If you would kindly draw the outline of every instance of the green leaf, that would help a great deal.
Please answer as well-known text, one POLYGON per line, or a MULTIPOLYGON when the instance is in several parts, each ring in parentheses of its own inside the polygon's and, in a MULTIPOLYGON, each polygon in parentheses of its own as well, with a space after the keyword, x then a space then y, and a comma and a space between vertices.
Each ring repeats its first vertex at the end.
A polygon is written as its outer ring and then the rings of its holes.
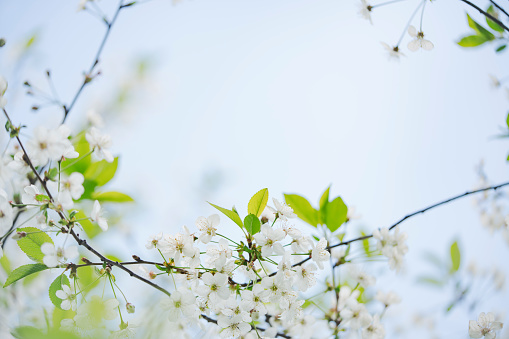
POLYGON ((36 194, 37 195, 35 197, 38 202, 50 201, 49 196, 41 194, 36 194))
POLYGON ((248 204, 248 213, 250 214, 254 214, 257 218, 261 215, 267 204, 268 198, 269 197, 268 190, 269 189, 265 188, 253 195, 248 204))
POLYGON ((479 24, 474 20, 467 14, 468 22, 469 26, 473 29, 479 34, 477 35, 483 36, 487 39, 485 40, 494 40, 495 38, 495 36, 489 31, 479 24))
POLYGON ((285 194, 285 200, 287 204, 291 207, 296 215, 302 220, 311 225, 315 227, 318 225, 319 219, 319 212, 311 206, 311 205, 304 197, 294 194, 285 194))
MULTIPOLYGON (((489 27, 493 29, 495 31, 502 33, 504 32, 504 29, 498 24, 494 21, 487 17, 486 16, 486 21, 489 27)), ((487 9, 487 13, 491 15, 496 18, 497 18, 498 14, 494 8, 493 5, 489 5, 491 6, 487 9)))
POLYGON ((61 274, 52 282, 49 288, 49 296, 51 301, 57 308, 61 309, 61 306, 62 300, 55 295, 58 290, 62 290, 62 285, 66 285, 70 287, 70 283, 69 280, 65 274, 61 274))
POLYGON ((242 221, 239 215, 235 212, 231 210, 226 209, 213 204, 209 202, 209 204, 220 211, 228 217, 233 221, 242 229, 243 227, 242 221))
POLYGON ((321 224, 325 224, 326 216, 326 212, 327 206, 329 202, 329 197, 330 185, 324 192, 321 197, 319 203, 320 212, 319 217, 319 223, 321 224))
POLYGON ((18 231, 21 232, 25 232, 28 234, 26 236, 18 240, 17 243, 21 250, 31 259, 38 262, 42 263, 43 261, 44 255, 41 250, 41 245, 45 243, 49 243, 53 244, 53 240, 45 233, 39 229, 34 227, 27 227, 23 228, 19 228, 18 231), (32 232, 38 232, 36 233, 30 233, 32 232))
POLYGON ((109 192, 93 192, 91 196, 92 200, 97 200, 101 202, 113 202, 117 203, 134 202, 134 199, 130 197, 130 196, 120 192, 111 191, 109 192))
POLYGON ((327 208, 326 220, 326 224, 330 231, 333 232, 335 231, 346 221, 348 208, 344 203, 340 196, 331 201, 328 205, 327 208))
MULTIPOLYGON (((373 253, 370 252, 370 246, 369 239, 363 239, 362 242, 363 248, 365 253, 367 257, 369 257, 373 256, 373 253)), ((361 232, 361 236, 366 236, 366 234, 365 232, 361 232)))
POLYGON ((500 46, 495 50, 497 53, 502 51, 506 49, 505 48, 508 46, 506 45, 505 44, 500 46))
POLYGON ((472 36, 467 36, 462 38, 457 44, 463 47, 475 47, 479 46, 488 41, 484 36, 476 35, 470 35, 472 36))
POLYGON ((15 338, 20 339, 38 339, 44 337, 44 335, 41 330, 38 329, 34 327, 28 326, 22 326, 15 328, 11 333, 15 338))
POLYGON ((444 285, 444 282, 439 279, 432 277, 424 276, 422 276, 417 278, 417 282, 420 283, 432 285, 439 287, 444 285))
POLYGON ((116 172, 118 165, 118 158, 117 156, 111 164, 105 160, 103 160, 93 163, 89 166, 84 174, 85 179, 96 182, 97 186, 102 186, 109 182, 114 176, 116 172))
MULTIPOLYGON (((65 173, 70 174, 76 172, 84 173, 91 164, 91 157, 90 155, 83 158, 76 162, 75 163, 76 159, 67 159, 61 163, 61 168, 64 169, 65 167, 65 173)), ((90 146, 86 138, 85 133, 81 133, 81 136, 78 141, 73 144, 75 151, 79 153, 79 157, 83 157, 86 154, 90 152, 90 146)))
POLYGON ((29 275, 48 269, 48 267, 42 264, 27 264, 29 265, 24 265, 17 268, 9 274, 9 275, 3 287, 6 287, 19 280, 29 275))
POLYGON ((506 124, 509 129, 509 112, 506 119, 506 124))
POLYGON ((450 250, 451 256, 451 269, 450 273, 454 273, 455 272, 459 269, 461 261, 461 256, 459 248, 457 242, 454 242, 451 246, 450 250))
POLYGON ((253 235, 259 232, 261 227, 260 221, 257 216, 253 214, 250 214, 245 217, 244 221, 244 225, 249 234, 253 235))

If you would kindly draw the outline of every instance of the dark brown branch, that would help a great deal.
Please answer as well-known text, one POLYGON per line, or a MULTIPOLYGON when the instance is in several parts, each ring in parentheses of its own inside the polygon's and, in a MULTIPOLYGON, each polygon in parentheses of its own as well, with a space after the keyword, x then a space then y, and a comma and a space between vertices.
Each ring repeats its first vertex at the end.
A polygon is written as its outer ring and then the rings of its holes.
POLYGON ((507 16, 509 17, 509 14, 500 6, 495 2, 495 1, 491 0, 490 1, 493 5, 507 16))
POLYGON ((478 11, 482 14, 496 23, 506 31, 509 32, 509 28, 498 19, 496 18, 492 15, 483 10, 479 7, 468 0, 459 0, 461 1, 472 7, 478 11))
POLYGON ((86 86, 91 80, 92 73, 99 62, 100 57, 104 48, 111 31, 112 27, 116 21, 121 10, 124 8, 131 6, 131 4, 124 5, 124 0, 120 0, 118 7, 110 22, 106 22, 107 28, 105 34, 99 47, 97 51, 93 62, 89 70, 85 75, 85 78, 82 83, 80 87, 74 96, 69 106, 63 105, 64 112, 64 116, 62 122, 63 123, 65 122, 70 112, 74 106, 78 98, 86 86))

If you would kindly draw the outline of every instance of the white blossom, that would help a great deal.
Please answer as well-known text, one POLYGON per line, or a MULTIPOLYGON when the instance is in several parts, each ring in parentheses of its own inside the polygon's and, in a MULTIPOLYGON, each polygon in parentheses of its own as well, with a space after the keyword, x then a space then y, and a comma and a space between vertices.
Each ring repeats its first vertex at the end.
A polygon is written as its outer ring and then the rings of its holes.
POLYGON ((373 24, 371 16, 371 14, 373 7, 365 0, 361 0, 361 2, 359 5, 359 13, 361 17, 367 20, 372 24, 373 24))
POLYGON ((68 247, 64 249, 60 247, 55 247, 55 245, 51 243, 45 243, 41 245, 41 252, 44 254, 43 261, 44 264, 49 267, 56 267, 60 264, 65 262, 66 259, 73 259, 79 255, 77 247, 73 245, 68 247))
POLYGON ((41 202, 37 200, 37 196, 41 195, 41 194, 38 188, 34 185, 31 185, 24 188, 25 193, 22 196, 22 203, 26 205, 37 205, 41 204, 41 202))
POLYGON ((218 317, 218 326, 222 328, 220 334, 222 338, 234 337, 237 338, 247 333, 251 329, 251 325, 243 321, 241 316, 239 315, 230 318, 223 316, 218 317))
POLYGON ((295 267, 296 272, 294 285, 301 291, 304 292, 309 288, 316 284, 315 270, 316 272, 317 268, 314 264, 310 263, 295 267))
POLYGON ((95 200, 94 202, 92 211, 90 216, 91 220, 97 222, 97 223, 102 230, 105 231, 109 228, 108 227, 107 219, 102 216, 104 212, 100 205, 99 201, 95 200))
POLYGON ((404 55, 400 50, 399 46, 391 46, 383 42, 381 42, 381 43, 385 50, 389 53, 389 57, 392 59, 398 59, 401 57, 399 56, 404 56, 404 55))
POLYGON ((362 339, 381 339, 385 338, 385 331, 384 327, 380 322, 380 317, 378 314, 373 317, 373 322, 368 326, 362 330, 362 339))
POLYGON ((86 139, 94 150, 94 153, 99 160, 105 159, 108 162, 113 162, 114 158, 111 152, 108 150, 111 146, 111 138, 109 135, 101 134, 97 128, 93 127, 86 133, 86 139))
POLYGON ((219 215, 214 214, 206 218, 202 216, 196 220, 196 225, 198 229, 202 232, 198 238, 199 241, 206 244, 216 235, 217 227, 219 225, 220 219, 219 215))
POLYGON ((503 327, 503 323, 495 321, 494 313, 490 312, 486 314, 483 311, 478 317, 477 321, 473 320, 469 320, 469 334, 470 338, 480 338, 484 337, 488 339, 493 339, 497 337, 495 332, 499 330, 503 327))
POLYGON ((13 209, 8 199, 7 193, 2 189, 0 189, 0 234, 2 235, 12 226, 13 220, 13 209))
POLYGON ((103 320, 112 320, 116 318, 118 314, 117 308, 119 304, 118 299, 114 299, 102 300, 98 295, 93 295, 87 302, 80 305, 77 309, 76 315, 74 319, 78 327, 84 329, 93 329, 97 327, 103 320))
POLYGON ((330 253, 327 249, 327 242, 325 238, 323 238, 317 243, 316 247, 313 247, 311 254, 312 259, 315 261, 320 269, 324 269, 323 263, 324 261, 328 261, 330 257, 330 253))
POLYGON ((349 270, 350 277, 355 281, 361 286, 365 288, 374 285, 376 281, 376 278, 370 275, 354 266, 351 266, 349 270))
MULTIPOLYGON (((279 202, 277 199, 273 198, 273 202, 275 207, 275 212, 279 218, 283 219, 281 220, 286 220, 286 218, 296 218, 297 216, 294 212, 292 208, 285 203, 283 202, 279 202)), ((270 206, 269 209, 271 209, 270 206)))
POLYGON ((375 297, 375 299, 379 301, 385 305, 385 307, 387 307, 391 305, 400 303, 401 301, 400 297, 394 292, 390 291, 391 292, 383 293, 382 291, 378 291, 375 297))
POLYGON ((414 26, 410 25, 408 29, 408 32, 410 36, 414 38, 414 39, 409 42, 408 45, 409 50, 413 51, 414 52, 421 48, 428 51, 432 50, 434 46, 432 42, 426 39, 424 39, 424 33, 421 31, 418 32, 416 28, 414 26))
POLYGON ((197 291, 198 294, 203 297, 207 297, 212 300, 222 299, 225 300, 229 298, 230 294, 229 289, 227 285, 228 279, 227 275, 221 273, 217 273, 213 275, 209 272, 207 272, 202 275, 201 279, 204 285, 198 286, 197 291))
POLYGON ((196 298, 193 293, 189 290, 183 287, 181 287, 172 293, 172 294, 169 298, 165 299, 161 302, 161 306, 168 311, 168 317, 171 322, 179 320, 182 317, 197 317, 199 314, 196 301, 196 298))
POLYGON ((158 234, 150 236, 145 246, 148 250, 149 249, 157 248, 157 247, 163 236, 163 234, 162 232, 158 233, 158 234))
POLYGON ((281 229, 277 228, 273 228, 267 224, 261 225, 261 231, 253 236, 255 240, 258 245, 262 246, 262 251, 261 249, 262 256, 266 257, 272 255, 274 252, 278 255, 284 255, 284 249, 281 243, 277 242, 285 239, 285 232, 281 229))
POLYGON ((72 286, 69 286, 65 284, 61 286, 63 290, 60 290, 56 291, 56 295, 59 299, 63 299, 60 307, 64 310, 69 310, 76 311, 77 307, 77 304, 76 295, 72 286))

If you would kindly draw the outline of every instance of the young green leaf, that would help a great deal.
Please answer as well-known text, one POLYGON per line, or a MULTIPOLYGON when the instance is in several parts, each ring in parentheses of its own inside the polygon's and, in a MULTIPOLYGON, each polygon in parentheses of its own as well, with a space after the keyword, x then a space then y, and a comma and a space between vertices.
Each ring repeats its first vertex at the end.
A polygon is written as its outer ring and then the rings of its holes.
POLYGON ((97 186, 102 186, 109 182, 114 176, 116 172, 118 165, 118 158, 117 156, 111 164, 105 160, 103 160, 93 163, 89 166, 84 174, 85 179, 96 182, 97 186))
POLYGON ((329 197, 330 185, 324 192, 321 197, 319 203, 320 212, 319 215, 319 223, 321 224, 325 224, 326 216, 326 212, 327 206, 329 202, 329 197))
POLYGON ((134 199, 132 198, 128 195, 120 192, 111 191, 109 192, 93 192, 91 196, 93 200, 97 200, 101 202, 112 202, 117 203, 134 202, 134 199))
POLYGON ((241 229, 243 228, 243 224, 241 219, 239 215, 235 212, 231 210, 226 209, 213 204, 209 202, 209 204, 220 211, 228 217, 238 225, 241 229))
POLYGON ((19 280, 29 275, 48 269, 48 267, 42 264, 31 264, 20 266, 10 273, 3 287, 6 287, 19 280))
POLYGON ((495 50, 497 53, 498 53, 504 50, 506 50, 504 49, 508 46, 505 44, 500 46, 495 50))
POLYGON ((486 37, 478 35, 470 35, 472 36, 467 36, 462 38, 457 44, 463 47, 476 47, 481 45, 488 41, 488 39, 486 39, 486 37))
POLYGON ((318 225, 319 217, 319 212, 311 206, 311 205, 304 197, 294 194, 285 194, 285 200, 288 205, 292 208, 295 214, 301 219, 307 223, 315 227, 318 225))
MULTIPOLYGON (((486 16, 486 21, 489 27, 491 28, 495 31, 502 33, 504 32, 504 29, 498 24, 494 21, 487 17, 486 16)), ((491 15, 496 18, 498 17, 498 14, 494 8, 493 5, 489 5, 491 6, 487 9, 487 13, 491 15)))
POLYGON ((38 229, 34 227, 26 227, 18 229, 18 231, 27 233, 27 235, 17 241, 17 243, 21 250, 31 259, 38 262, 42 263, 43 261, 44 255, 41 250, 41 245, 45 243, 49 243, 53 244, 53 240, 45 233, 38 229))
POLYGON ((478 35, 482 36, 486 38, 486 40, 494 40, 495 38, 495 36, 489 31, 479 24, 474 20, 467 14, 468 22, 469 26, 473 29, 478 33, 478 35))
POLYGON ((451 256, 451 268, 450 273, 454 273, 459 270, 461 260, 461 256, 459 248, 457 242, 454 242, 451 246, 450 250, 451 256))
POLYGON ((269 195, 268 190, 269 189, 265 188, 253 195, 248 204, 248 213, 250 214, 254 214, 257 218, 261 215, 267 204, 268 199, 269 195))
POLYGON ((244 221, 244 225, 249 234, 253 235, 259 232, 261 227, 261 225, 260 221, 257 216, 253 214, 250 214, 245 217, 244 221))
POLYGON ((340 196, 331 201, 327 207, 326 220, 326 224, 330 231, 333 232, 335 231, 346 221, 348 208, 344 203, 340 196))
POLYGON ((65 274, 61 274, 52 282, 49 288, 49 296, 51 301, 57 308, 61 309, 61 307, 62 299, 61 299, 56 296, 56 292, 63 289, 62 286, 66 284, 70 288, 70 284, 69 280, 65 274))

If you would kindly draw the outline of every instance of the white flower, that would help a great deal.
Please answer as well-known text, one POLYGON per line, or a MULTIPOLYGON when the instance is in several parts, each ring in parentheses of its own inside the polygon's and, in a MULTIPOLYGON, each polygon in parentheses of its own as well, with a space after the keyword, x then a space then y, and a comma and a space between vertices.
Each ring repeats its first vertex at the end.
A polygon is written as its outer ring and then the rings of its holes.
POLYGON ((8 199, 7 193, 2 189, 0 189, 0 234, 4 234, 12 225, 13 221, 13 209, 8 199))
POLYGON ((197 317, 199 314, 197 306, 196 299, 193 293, 189 290, 183 287, 181 287, 173 292, 171 296, 167 299, 163 299, 161 305, 164 309, 168 311, 168 316, 169 320, 173 322, 179 320, 181 316, 186 317, 197 317))
POLYGON ((374 316, 373 321, 371 324, 362 331, 362 339, 381 339, 385 338, 385 330, 383 326, 380 322, 380 318, 378 314, 374 316))
POLYGON ((414 52, 421 48, 428 51, 432 50, 434 46, 432 42, 428 40, 424 39, 424 33, 421 31, 418 32, 414 26, 410 25, 408 29, 408 32, 410 36, 414 38, 413 40, 408 43, 408 49, 414 52))
POLYGON ((353 266, 351 266, 349 270, 349 273, 352 279, 356 281, 360 285, 365 288, 369 286, 374 285, 376 281, 376 278, 364 272, 353 266))
POLYGON ((35 185, 31 185, 24 188, 25 193, 22 196, 22 203, 26 205, 37 205, 41 204, 41 202, 37 200, 37 196, 41 195, 38 188, 35 185))
POLYGON ((78 172, 74 172, 68 177, 60 177, 60 186, 58 190, 58 182, 47 182, 52 186, 52 191, 56 191, 60 193, 60 194, 64 194, 69 195, 72 199, 77 200, 81 197, 85 190, 83 186, 84 178, 83 174, 78 172))
POLYGON ((367 310, 364 304, 359 303, 351 302, 340 313, 345 325, 347 325, 352 329, 356 330, 358 329, 367 327, 372 321, 372 317, 367 310))
POLYGON ((372 12, 373 7, 365 0, 361 0, 361 2, 359 5, 360 8, 359 13, 361 16, 362 17, 367 20, 372 24, 371 12, 372 12))
POLYGON ((60 290, 56 291, 56 296, 60 299, 62 299, 61 308, 64 310, 69 310, 76 311, 77 307, 76 294, 75 296, 74 290, 72 286, 64 285, 62 285, 62 290, 60 290))
POLYGON ((261 231, 253 236, 255 240, 258 245, 262 246, 261 254, 265 257, 270 256, 274 252, 278 255, 284 255, 284 249, 281 243, 277 242, 285 239, 285 232, 281 229, 272 228, 270 225, 265 224, 261 226, 261 231))
POLYGON ((261 284, 256 284, 252 290, 241 290, 241 308, 248 312, 254 311, 257 312, 261 315, 267 314, 267 310, 264 304, 264 300, 267 300, 267 293, 261 284))
POLYGON ((91 109, 87 111, 86 116, 89 123, 91 125, 98 128, 102 128, 104 126, 104 122, 102 116, 95 111, 94 109, 91 109))
POLYGON ((181 254, 191 257, 195 255, 193 244, 194 237, 189 233, 188 229, 184 225, 183 229, 183 233, 177 233, 175 236, 167 235, 159 242, 159 245, 162 253, 168 255, 175 260, 176 263, 180 262, 181 254))
POLYGON ((97 222, 97 223, 102 230, 105 231, 108 229, 108 225, 107 221, 103 216, 103 212, 104 212, 101 207, 99 202, 95 199, 91 215, 91 220, 97 222))
POLYGON ((317 244, 315 248, 314 245, 311 254, 312 259, 315 261, 320 269, 324 269, 323 262, 324 261, 328 261, 330 257, 330 253, 327 249, 327 241, 323 237, 317 244))
POLYGON ((73 147, 66 135, 69 131, 68 128, 63 125, 55 130, 49 130, 43 126, 36 127, 33 132, 33 138, 28 141, 27 144, 28 151, 30 158, 35 166, 41 165, 45 165, 49 160, 58 161, 64 156, 64 153, 71 153, 75 149, 70 150, 69 147, 73 147))
POLYGON ((493 75, 489 74, 490 80, 490 84, 493 88, 497 88, 501 86, 501 83, 499 79, 493 75))
POLYGON ((487 314, 481 312, 476 322, 475 320, 469 320, 469 336, 472 338, 480 338, 484 337, 488 339, 493 339, 497 337, 495 331, 499 330, 503 327, 503 323, 494 321, 495 319, 494 315, 491 311, 487 314))
POLYGON ((156 278, 157 276, 155 272, 151 270, 150 271, 146 268, 144 266, 140 265, 139 268, 139 270, 142 276, 146 278, 151 280, 156 278))
POLYGON ((77 326, 83 329, 92 329, 96 328, 101 324, 103 319, 108 320, 112 320, 116 318, 118 314, 117 308, 119 304, 118 299, 110 299, 103 301, 98 295, 94 295, 87 301, 89 302, 83 304, 78 307, 76 315, 74 319, 77 326))
POLYGON ((314 272, 318 269, 314 264, 310 263, 311 264, 302 265, 295 267, 296 275, 295 281, 294 285, 301 291, 303 292, 316 284, 316 278, 314 272))
POLYGON ((400 57, 405 55, 400 51, 399 46, 391 46, 383 42, 381 42, 382 45, 386 50, 389 53, 389 57, 393 59, 399 59, 400 57))
POLYGON ((0 108, 4 108, 7 103, 7 99, 4 98, 4 95, 7 89, 8 85, 8 84, 6 80, 3 76, 0 75, 0 108))
POLYGON ((60 263, 64 263, 66 259, 71 259, 77 257, 79 253, 76 246, 70 246, 65 249, 60 247, 56 248, 53 243, 45 243, 41 245, 41 251, 44 255, 43 259, 43 263, 48 267, 57 267, 60 263))
POLYGON ((20 150, 15 153, 12 161, 8 163, 8 167, 13 170, 20 173, 26 173, 32 170, 24 159, 24 157, 25 153, 21 150, 20 150))
POLYGON ((134 337, 136 333, 134 329, 135 328, 141 326, 133 321, 124 323, 123 320, 119 326, 119 330, 112 332, 108 338, 111 339, 123 339, 132 338, 134 337))
POLYGON ((245 334, 250 331, 251 325, 243 321, 241 316, 239 315, 230 318, 224 316, 218 317, 218 326, 222 328, 220 335, 223 338, 233 337, 237 338, 245 334))
POLYGON ((200 241, 206 245, 212 238, 212 237, 216 235, 217 228, 215 228, 219 225, 220 219, 219 214, 214 214, 206 218, 202 216, 196 220, 196 225, 198 229, 202 232, 198 239, 200 241))
POLYGON ((276 212, 279 218, 283 219, 281 220, 286 220, 286 218, 296 218, 297 216, 294 212, 292 208, 285 203, 279 202, 277 199, 273 198, 273 202, 276 209, 276 212))
POLYGON ((236 299, 230 297, 224 304, 221 308, 221 313, 225 316, 229 317, 233 317, 239 315, 240 315, 243 321, 248 323, 252 321, 250 314, 243 308, 241 306, 239 303, 237 303, 236 299))
POLYGON ((375 230, 372 237, 379 241, 377 243, 377 248, 381 251, 383 255, 389 258, 389 265, 391 269, 396 269, 397 271, 402 267, 403 263, 403 255, 407 253, 408 248, 405 242, 407 238, 407 234, 403 232, 399 234, 399 229, 397 226, 391 234, 388 228, 383 228, 379 230, 375 230))
POLYGON ((105 135, 101 134, 97 128, 92 127, 86 135, 86 139, 94 150, 94 153, 99 160, 105 159, 108 162, 113 162, 114 158, 111 152, 107 149, 111 147, 111 138, 109 135, 105 135))
POLYGON ((163 233, 161 231, 159 234, 151 236, 148 240, 145 246, 148 250, 149 249, 157 248, 159 242, 162 238, 163 237, 163 233))
POLYGON ((386 308, 387 307, 391 305, 400 303, 401 301, 400 297, 394 292, 390 291, 391 292, 383 293, 383 292, 379 290, 374 298, 384 304, 386 308))
POLYGON ((203 281, 204 285, 198 287, 197 292, 200 296, 208 298, 216 301, 219 296, 220 299, 227 300, 230 295, 230 291, 227 285, 228 279, 227 274, 217 273, 213 275, 209 272, 207 272, 202 275, 201 280, 203 281))

